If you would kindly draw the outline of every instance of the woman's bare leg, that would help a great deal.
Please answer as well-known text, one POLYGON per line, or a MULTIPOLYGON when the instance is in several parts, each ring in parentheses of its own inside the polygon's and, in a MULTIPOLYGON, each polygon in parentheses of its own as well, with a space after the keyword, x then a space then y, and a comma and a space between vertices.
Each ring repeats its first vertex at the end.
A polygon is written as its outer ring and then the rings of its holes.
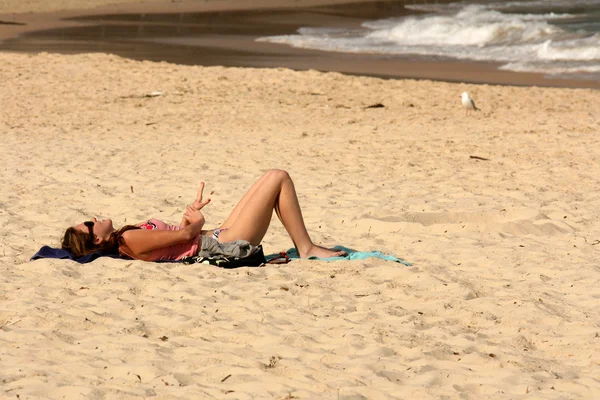
POLYGON ((330 250, 314 244, 310 238, 306 229, 298 201, 294 185, 287 172, 279 170, 271 170, 256 183, 242 200, 237 214, 226 231, 222 231, 219 237, 219 241, 224 242, 239 239, 246 240, 255 245, 261 242, 269 226, 274 208, 278 211, 278 215, 299 253, 303 259, 310 256, 325 257, 330 257, 344 254, 344 252, 330 250))
POLYGON ((260 184, 272 173, 271 169, 264 174, 255 182, 241 199, 236 205, 230 214, 225 221, 221 224, 220 228, 226 228, 230 227, 237 218, 249 199, 255 193, 260 184))

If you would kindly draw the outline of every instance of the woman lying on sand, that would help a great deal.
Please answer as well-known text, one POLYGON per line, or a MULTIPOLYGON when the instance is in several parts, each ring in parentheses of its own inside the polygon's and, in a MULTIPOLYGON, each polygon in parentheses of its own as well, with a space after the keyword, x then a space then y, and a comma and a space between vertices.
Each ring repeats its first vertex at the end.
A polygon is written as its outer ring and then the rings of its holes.
POLYGON ((227 219, 219 228, 211 230, 202 230, 205 222, 201 209, 209 203, 210 199, 203 200, 204 183, 202 183, 196 199, 187 209, 179 226, 169 225, 159 220, 152 219, 137 225, 128 225, 116 230, 109 219, 101 220, 93 219, 67 229, 62 241, 62 248, 69 251, 77 258, 96 252, 116 253, 136 259, 148 261, 163 260, 176 260, 195 255, 199 251, 201 236, 210 236, 222 243, 238 240, 245 240, 254 245, 259 245, 266 233, 274 210, 285 227, 301 258, 313 256, 322 257, 331 257, 345 255, 344 251, 333 251, 314 244, 306 229, 293 182, 287 172, 282 170, 270 170, 261 177, 249 190, 235 207, 227 219))

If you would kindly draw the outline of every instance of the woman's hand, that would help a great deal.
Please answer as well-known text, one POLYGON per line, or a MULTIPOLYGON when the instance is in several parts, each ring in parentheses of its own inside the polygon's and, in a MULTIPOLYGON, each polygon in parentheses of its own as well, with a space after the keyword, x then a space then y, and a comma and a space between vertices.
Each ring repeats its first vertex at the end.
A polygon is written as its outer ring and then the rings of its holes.
MULTIPOLYGON (((187 206, 199 211, 204 207, 211 201, 210 198, 203 200, 204 182, 200 182, 200 187, 195 200, 191 205, 187 206)), ((181 227, 185 227, 192 222, 190 222, 186 215, 188 212, 187 210, 180 224, 181 227)))
POLYGON ((209 198, 205 200, 203 200, 203 194, 204 186, 205 186, 204 182, 200 182, 200 187, 195 200, 191 205, 191 206, 197 210, 200 210, 209 203, 210 203, 211 199, 209 198))
POLYGON ((201 226, 203 226, 205 222, 205 218, 201 211, 192 206, 187 206, 186 211, 184 214, 183 218, 190 224, 198 224, 201 226))

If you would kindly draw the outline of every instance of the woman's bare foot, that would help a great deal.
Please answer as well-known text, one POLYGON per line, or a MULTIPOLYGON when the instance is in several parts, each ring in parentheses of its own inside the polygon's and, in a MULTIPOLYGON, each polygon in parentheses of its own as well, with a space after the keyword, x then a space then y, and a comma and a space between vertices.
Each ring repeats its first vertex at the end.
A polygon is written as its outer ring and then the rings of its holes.
POLYGON ((313 245, 308 250, 304 252, 299 250, 299 254, 301 258, 308 258, 314 256, 320 258, 325 258, 345 256, 347 255, 347 252, 342 250, 336 250, 328 249, 317 245, 313 245))

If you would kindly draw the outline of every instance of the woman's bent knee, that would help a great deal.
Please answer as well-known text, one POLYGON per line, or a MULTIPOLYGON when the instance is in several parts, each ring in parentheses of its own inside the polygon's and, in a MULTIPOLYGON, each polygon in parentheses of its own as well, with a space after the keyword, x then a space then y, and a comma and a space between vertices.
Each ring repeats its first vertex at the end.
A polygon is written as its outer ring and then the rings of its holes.
POLYGON ((274 179, 280 180, 281 181, 291 179, 287 171, 279 169, 272 169, 268 171, 267 170, 267 174, 274 179))

